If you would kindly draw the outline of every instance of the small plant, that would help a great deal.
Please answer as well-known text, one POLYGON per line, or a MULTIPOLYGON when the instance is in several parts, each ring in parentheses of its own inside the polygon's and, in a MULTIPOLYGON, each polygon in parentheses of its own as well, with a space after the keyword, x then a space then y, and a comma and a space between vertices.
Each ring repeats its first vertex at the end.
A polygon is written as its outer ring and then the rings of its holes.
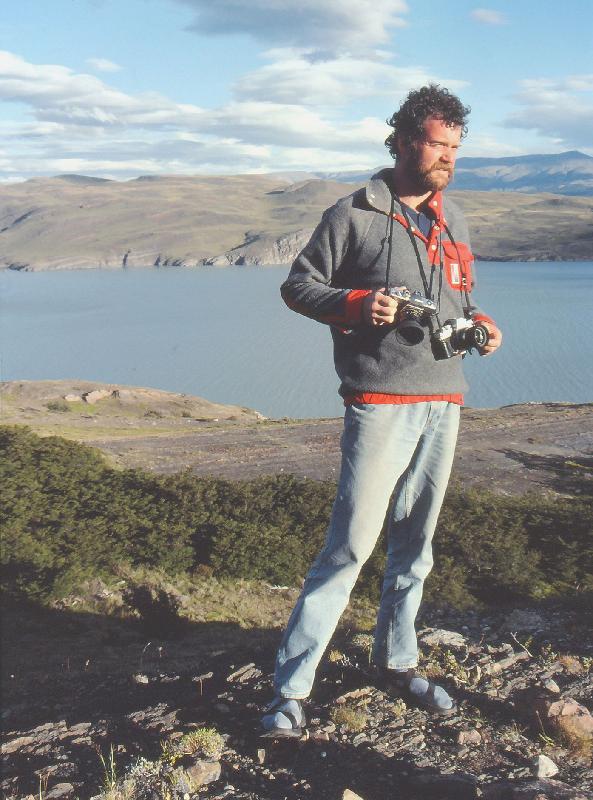
POLYGON ((144 414, 145 419, 146 418, 163 418, 163 413, 155 409, 148 409, 144 414))
POLYGON ((555 740, 550 736, 544 733, 539 733, 538 737, 544 746, 550 748, 555 748, 556 744, 555 740))
POLYGON ((107 760, 99 749, 98 752, 99 758, 103 767, 104 773, 103 783, 105 792, 111 792, 115 790, 117 786, 117 776, 115 758, 113 744, 111 744, 107 760))
POLYGON ((45 794, 47 790, 47 786, 49 778, 49 773, 44 773, 39 776, 39 781, 38 800, 43 800, 45 794))
POLYGON ((164 744, 162 759, 173 766, 180 759, 186 756, 200 756, 208 758, 217 758, 221 755, 224 745, 224 741, 221 735, 213 728, 198 728, 185 734, 179 739, 175 741, 169 741, 164 744))
POLYGON ((390 711, 395 718, 399 717, 404 716, 407 710, 407 706, 405 702, 402 698, 397 698, 393 700, 390 706, 390 711))
POLYGON ((69 412, 71 409, 69 404, 66 400, 62 399, 57 399, 55 400, 51 400, 46 403, 46 407, 49 411, 58 412, 69 412))
POLYGON ((422 670, 426 677, 432 679, 437 679, 445 677, 452 677, 461 683, 468 684, 474 680, 467 669, 462 665, 452 651, 445 649, 442 650, 437 647, 432 647, 428 653, 422 655, 422 670))
POLYGON ((554 663, 558 658, 558 653, 553 650, 552 645, 548 642, 546 642, 541 645, 539 656, 540 660, 544 666, 548 666, 554 663))
POLYGON ((344 660, 344 654, 340 651, 336 649, 333 649, 329 651, 327 658, 330 663, 339 663, 344 660))
POLYGON ((559 663, 562 665, 564 672, 570 675, 580 675, 586 671, 584 666, 579 658, 565 653, 558 658, 559 663))
POLYGON ((195 788, 183 769, 174 769, 172 765, 161 760, 157 761, 150 761, 140 756, 127 771, 125 777, 114 784, 112 788, 106 790, 99 796, 101 800, 186 800, 189 795, 195 788))
POLYGON ((371 655, 374 642, 374 637, 372 634, 364 633, 357 633, 352 637, 351 642, 352 646, 358 650, 366 654, 371 655))
POLYGON ((361 732, 365 729, 368 719, 368 715, 365 709, 356 708, 346 705, 339 705, 333 707, 330 712, 330 719, 338 726, 342 726, 350 732, 355 733, 361 732))

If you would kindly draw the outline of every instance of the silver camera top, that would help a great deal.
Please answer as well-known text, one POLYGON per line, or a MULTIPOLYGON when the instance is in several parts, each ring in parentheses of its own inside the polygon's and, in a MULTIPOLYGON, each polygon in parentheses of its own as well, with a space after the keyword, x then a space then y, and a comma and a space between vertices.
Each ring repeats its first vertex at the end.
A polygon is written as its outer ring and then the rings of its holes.
POLYGON ((392 297, 402 301, 419 311, 423 311, 432 314, 436 313, 437 307, 435 302, 426 297, 419 291, 414 291, 410 293, 410 291, 406 289, 400 289, 390 288, 388 294, 392 297))

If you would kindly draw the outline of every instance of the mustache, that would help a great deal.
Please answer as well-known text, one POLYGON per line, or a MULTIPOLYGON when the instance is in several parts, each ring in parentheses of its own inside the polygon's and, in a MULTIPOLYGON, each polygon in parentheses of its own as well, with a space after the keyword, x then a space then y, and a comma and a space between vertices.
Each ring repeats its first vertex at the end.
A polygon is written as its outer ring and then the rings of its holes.
POLYGON ((453 174, 453 168, 445 164, 439 162, 435 162, 430 169, 429 172, 437 171, 440 170, 445 171, 450 174, 453 174))

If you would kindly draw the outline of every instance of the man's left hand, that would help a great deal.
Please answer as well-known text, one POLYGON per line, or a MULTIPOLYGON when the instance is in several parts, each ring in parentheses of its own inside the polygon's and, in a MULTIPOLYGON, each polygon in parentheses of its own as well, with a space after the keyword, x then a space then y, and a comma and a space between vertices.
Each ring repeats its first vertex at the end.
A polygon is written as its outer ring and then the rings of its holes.
POLYGON ((489 336, 488 343, 483 348, 479 348, 480 355, 485 356, 495 352, 500 346, 502 342, 502 334, 498 327, 491 322, 487 321, 481 321, 481 323, 488 330, 489 336))

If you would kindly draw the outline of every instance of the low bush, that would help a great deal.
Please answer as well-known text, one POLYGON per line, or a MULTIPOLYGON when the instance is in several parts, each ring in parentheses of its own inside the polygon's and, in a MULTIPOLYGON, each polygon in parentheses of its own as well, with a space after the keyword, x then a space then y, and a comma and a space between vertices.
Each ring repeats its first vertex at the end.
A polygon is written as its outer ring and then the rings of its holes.
MULTIPOLYGON (((136 470, 119 471, 109 467, 98 450, 56 437, 41 438, 21 426, 0 426, 0 526, 2 533, 2 565, 5 589, 12 595, 43 601, 65 595, 87 578, 113 575, 123 565, 155 567, 170 575, 210 573, 219 576, 254 578, 277 584, 298 585, 323 543, 336 485, 281 475, 243 482, 196 477, 188 472, 163 477, 136 470)), ((536 496, 502 497, 488 492, 451 487, 446 497, 435 540, 435 569, 427 582, 425 598, 430 602, 454 605, 557 598, 585 603, 593 599, 592 496, 585 492, 574 498, 536 496)), ((380 589, 385 547, 382 536, 357 584, 357 592, 377 600, 380 589)), ((164 598, 151 599, 151 609, 163 614, 164 598)))

